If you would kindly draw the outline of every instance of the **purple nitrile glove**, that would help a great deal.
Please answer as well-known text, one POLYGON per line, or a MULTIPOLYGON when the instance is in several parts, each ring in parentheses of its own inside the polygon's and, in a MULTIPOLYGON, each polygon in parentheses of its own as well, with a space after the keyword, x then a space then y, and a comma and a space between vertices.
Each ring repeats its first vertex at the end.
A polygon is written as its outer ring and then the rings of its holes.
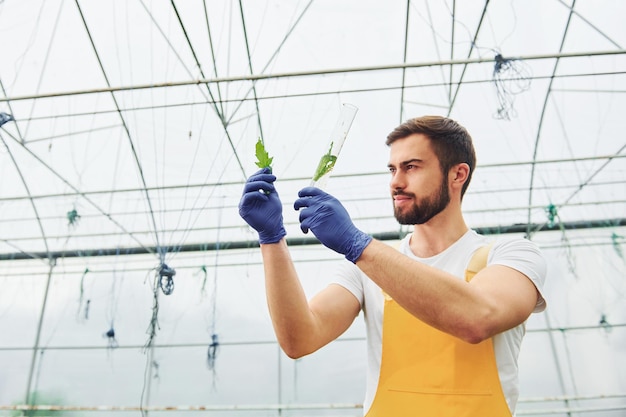
POLYGON ((361 231, 355 227, 348 213, 341 203, 334 197, 315 187, 305 187, 298 194, 300 198, 295 201, 294 208, 300 211, 299 219, 301 224, 301 230, 305 233, 311 230, 320 242, 329 248, 343 255, 354 264, 361 255, 366 246, 372 241, 372 237, 361 231))
POLYGON ((239 204, 239 214, 250 226, 258 232, 259 236, 259 243, 264 244, 275 243, 281 240, 286 234, 283 224, 282 205, 274 185, 277 177, 271 173, 271 168, 264 168, 249 177, 245 185, 242 197, 239 204))

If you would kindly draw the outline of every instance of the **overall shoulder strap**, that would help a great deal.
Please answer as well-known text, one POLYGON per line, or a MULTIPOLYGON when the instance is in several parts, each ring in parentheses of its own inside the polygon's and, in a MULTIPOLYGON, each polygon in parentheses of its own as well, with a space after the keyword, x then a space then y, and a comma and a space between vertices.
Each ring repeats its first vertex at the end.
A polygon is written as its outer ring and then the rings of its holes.
POLYGON ((488 255, 493 243, 489 244, 481 247, 475 251, 465 271, 465 281, 470 282, 473 277, 481 270, 487 265, 487 261, 488 255))
MULTIPOLYGON (((490 243, 486 245, 481 247, 474 252, 467 267, 465 271, 465 281, 468 282, 481 270, 487 265, 487 261, 488 255, 493 243, 490 243)), ((401 240, 393 245, 397 250, 400 250, 401 240)))

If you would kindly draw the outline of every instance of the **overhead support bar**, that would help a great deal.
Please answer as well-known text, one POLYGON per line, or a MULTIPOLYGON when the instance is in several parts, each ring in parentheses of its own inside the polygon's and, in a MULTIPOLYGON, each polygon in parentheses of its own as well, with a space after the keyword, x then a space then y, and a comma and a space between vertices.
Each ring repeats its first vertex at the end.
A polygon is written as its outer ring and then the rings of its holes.
MULTIPOLYGON (((488 63, 495 62, 495 57, 491 58, 481 58, 433 61, 429 62, 406 63, 372 66, 357 67, 307 71, 270 74, 257 74, 182 81, 126 86, 93 89, 19 96, 0 98, 0 102, 7 102, 88 94, 106 93, 147 89, 172 87, 214 83, 222 83, 242 81, 253 81, 295 77, 300 77, 359 72, 391 70, 415 68, 488 63)), ((531 55, 513 57, 507 56, 506 59, 521 60, 538 60, 605 56, 626 54, 626 50, 618 49, 616 50, 531 55)))
MULTIPOLYGON (((529 226, 532 230, 541 231, 577 230, 626 226, 626 218, 613 218, 615 219, 586 220, 558 223, 551 226, 547 224, 533 224, 529 225, 522 223, 505 226, 490 226, 473 228, 478 234, 489 235, 525 233, 529 226)), ((108 248, 60 251, 43 252, 29 253, 21 252, 0 254, 0 261, 8 261, 38 259, 45 259, 49 256, 54 259, 85 257, 94 257, 149 254, 157 248, 143 247, 129 247, 127 248, 108 248)), ((249 241, 212 242, 188 244, 177 247, 176 252, 203 252, 254 248, 259 246, 258 240, 249 241)), ((287 238, 287 244, 292 247, 299 246, 320 245, 319 241, 313 237, 287 238)), ((374 238, 382 241, 397 240, 402 239, 407 233, 400 231, 373 233, 374 238)))

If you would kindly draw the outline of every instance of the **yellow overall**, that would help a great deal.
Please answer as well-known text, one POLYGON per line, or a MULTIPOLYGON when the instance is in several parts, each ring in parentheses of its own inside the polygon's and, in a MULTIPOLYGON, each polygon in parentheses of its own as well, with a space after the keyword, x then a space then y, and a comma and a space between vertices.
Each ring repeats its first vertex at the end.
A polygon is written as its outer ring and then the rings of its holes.
MULTIPOLYGON (((511 417, 500 383, 493 346, 493 340, 489 339, 477 344, 470 344, 427 325, 410 314, 385 293, 382 345, 382 356, 378 386, 372 405, 365 417, 511 417)), ((469 281, 485 265, 490 245, 480 249, 474 254, 466 271, 465 280, 469 281)))

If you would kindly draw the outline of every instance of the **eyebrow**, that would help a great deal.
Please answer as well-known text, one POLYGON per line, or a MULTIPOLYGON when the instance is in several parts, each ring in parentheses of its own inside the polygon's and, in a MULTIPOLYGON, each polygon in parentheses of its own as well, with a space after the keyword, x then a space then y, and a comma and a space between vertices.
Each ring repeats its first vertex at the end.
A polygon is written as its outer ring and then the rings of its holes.
MULTIPOLYGON (((404 166, 408 165, 412 163, 421 163, 425 162, 421 159, 417 158, 413 158, 405 161, 403 161, 398 165, 403 166, 404 166)), ((388 163, 387 167, 390 168, 395 167, 395 165, 388 163)))

